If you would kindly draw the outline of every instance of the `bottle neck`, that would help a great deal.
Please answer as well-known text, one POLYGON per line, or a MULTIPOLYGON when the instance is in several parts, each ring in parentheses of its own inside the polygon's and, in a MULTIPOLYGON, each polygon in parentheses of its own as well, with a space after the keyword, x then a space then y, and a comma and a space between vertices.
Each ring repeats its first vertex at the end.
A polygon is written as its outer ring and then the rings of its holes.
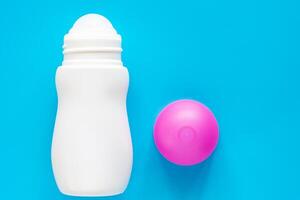
POLYGON ((63 52, 64 56, 62 65, 85 64, 99 64, 99 66, 103 66, 100 64, 117 65, 122 65, 121 56, 122 49, 121 46, 121 37, 113 38, 108 38, 104 37, 100 38, 73 38, 66 36, 64 41, 63 52))
POLYGON ((99 51, 90 51, 86 50, 88 51, 81 51, 67 52, 69 53, 64 52, 64 56, 62 65, 65 66, 65 65, 78 64, 114 64, 122 65, 121 57, 121 53, 119 52, 99 51))

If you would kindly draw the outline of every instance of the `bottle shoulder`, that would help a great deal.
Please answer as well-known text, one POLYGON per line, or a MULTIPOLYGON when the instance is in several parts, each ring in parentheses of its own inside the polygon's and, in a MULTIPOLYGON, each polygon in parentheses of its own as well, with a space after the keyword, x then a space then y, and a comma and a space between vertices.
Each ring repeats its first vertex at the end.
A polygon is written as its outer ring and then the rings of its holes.
POLYGON ((87 74, 103 74, 101 75, 110 74, 124 74, 128 75, 128 71, 127 68, 121 65, 107 65, 103 66, 89 65, 73 65, 71 66, 59 66, 56 71, 56 73, 57 75, 63 73, 73 73, 77 74, 76 73, 82 74, 80 73, 87 74))
POLYGON ((83 65, 62 65, 58 66, 57 70, 114 70, 127 71, 127 68, 125 66, 121 65, 89 65, 81 64, 83 65))
POLYGON ((94 80, 98 81, 111 80, 125 80, 129 79, 129 74, 127 68, 123 66, 113 66, 115 65, 110 66, 106 65, 107 66, 99 66, 87 65, 83 66, 73 65, 71 66, 59 66, 56 71, 56 80, 67 80, 65 79, 72 80, 81 80, 90 81, 94 80))

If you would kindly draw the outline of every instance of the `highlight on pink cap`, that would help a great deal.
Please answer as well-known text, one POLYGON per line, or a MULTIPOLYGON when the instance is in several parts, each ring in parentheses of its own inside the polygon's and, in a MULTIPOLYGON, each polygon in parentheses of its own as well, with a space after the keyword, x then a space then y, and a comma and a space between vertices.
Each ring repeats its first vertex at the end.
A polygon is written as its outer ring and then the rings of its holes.
POLYGON ((216 147, 218 142, 219 134, 218 124, 214 115, 208 107, 197 101, 184 99, 186 100, 178 100, 168 105, 159 113, 154 126, 154 141, 159 151, 166 159, 175 164, 186 166, 197 164, 207 159, 212 153, 216 147))

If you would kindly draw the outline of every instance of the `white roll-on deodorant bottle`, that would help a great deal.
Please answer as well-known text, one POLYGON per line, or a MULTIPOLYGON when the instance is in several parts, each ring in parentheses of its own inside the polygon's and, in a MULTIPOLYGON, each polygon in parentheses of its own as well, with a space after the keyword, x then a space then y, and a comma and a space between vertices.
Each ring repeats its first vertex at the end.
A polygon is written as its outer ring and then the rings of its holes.
POLYGON ((62 65, 56 71, 56 83, 58 98, 58 106, 53 138, 52 145, 52 165, 56 182, 61 192, 68 195, 79 196, 107 196, 121 194, 127 186, 130 177, 132 166, 132 145, 126 107, 126 101, 129 78, 128 71, 121 63, 121 38, 107 19, 101 15, 93 14, 87 14, 78 19, 64 39, 64 57, 62 65))

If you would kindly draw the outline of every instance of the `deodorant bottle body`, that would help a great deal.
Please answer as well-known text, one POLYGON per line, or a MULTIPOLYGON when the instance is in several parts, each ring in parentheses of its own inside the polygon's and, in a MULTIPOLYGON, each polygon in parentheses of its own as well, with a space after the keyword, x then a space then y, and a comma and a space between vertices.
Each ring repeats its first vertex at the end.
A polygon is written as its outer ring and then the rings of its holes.
POLYGON ((122 65, 120 53, 121 38, 115 31, 107 19, 99 15, 89 14, 80 18, 65 37, 63 64, 56 71, 56 83, 58 98, 58 106, 52 145, 52 164, 56 182, 61 192, 68 195, 81 196, 108 196, 122 193, 127 186, 130 177, 132 165, 132 146, 126 108, 126 100, 129 78, 127 69, 122 65))

